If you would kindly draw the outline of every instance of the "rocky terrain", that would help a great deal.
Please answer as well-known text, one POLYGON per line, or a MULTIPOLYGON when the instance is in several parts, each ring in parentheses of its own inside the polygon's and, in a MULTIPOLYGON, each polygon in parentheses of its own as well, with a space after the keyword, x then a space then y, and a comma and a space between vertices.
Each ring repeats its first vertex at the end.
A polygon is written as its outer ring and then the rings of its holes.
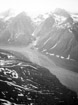
MULTIPOLYGON (((68 65, 70 65, 69 61, 70 62, 76 64, 77 64, 78 60, 78 53, 77 55, 78 49, 78 31, 77 33, 78 27, 78 22, 76 18, 78 17, 71 14, 70 14, 64 10, 58 9, 56 9, 54 13, 53 13, 40 24, 34 32, 34 36, 37 38, 36 45, 35 45, 38 49, 41 52, 48 56, 49 58, 54 59, 55 62, 60 66, 60 65, 64 67, 66 66, 68 68, 69 68, 68 65), (68 63, 68 64, 66 63, 67 61, 68 63)), ((76 68, 70 67, 71 70, 72 69, 76 69, 73 71, 77 71, 78 67, 77 69, 77 66, 75 66, 76 68)))
POLYGON ((77 94, 73 91, 67 88, 66 86, 62 85, 55 75, 54 75, 47 69, 43 67, 29 61, 28 58, 23 59, 23 61, 19 56, 20 56, 18 53, 18 56, 11 52, 9 50, 9 52, 5 50, 0 50, 0 84, 0 104, 2 105, 6 104, 7 105, 26 105, 56 105, 60 104, 69 105, 76 105, 78 102, 77 94))
POLYGON ((78 56, 77 52, 78 48, 78 15, 70 13, 62 9, 56 9, 53 13, 47 14, 47 16, 45 19, 42 15, 37 18, 41 21, 34 21, 24 12, 21 13, 13 17, 8 18, 8 19, 0 17, 0 104, 3 105, 55 105, 78 105, 78 56))

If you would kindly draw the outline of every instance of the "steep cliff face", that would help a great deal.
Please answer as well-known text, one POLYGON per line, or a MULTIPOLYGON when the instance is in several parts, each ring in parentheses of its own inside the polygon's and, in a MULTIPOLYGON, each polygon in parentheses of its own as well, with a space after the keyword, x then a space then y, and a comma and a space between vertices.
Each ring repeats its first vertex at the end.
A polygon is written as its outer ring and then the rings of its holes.
POLYGON ((31 35, 34 30, 33 24, 31 18, 28 16, 23 12, 21 13, 16 16, 11 18, 7 21, 3 22, 8 24, 6 26, 3 31, 3 28, 0 33, 0 38, 1 36, 0 41, 1 44, 4 43, 2 44, 6 43, 10 45, 12 44, 15 45, 27 45, 31 42, 32 38, 32 36, 31 35))
POLYGON ((45 21, 41 23, 39 27, 38 27, 34 33, 34 36, 37 37, 38 37, 38 42, 37 40, 36 48, 37 46, 39 50, 46 53, 47 51, 47 55, 49 52, 49 54, 53 54, 61 56, 67 59, 76 60, 78 60, 77 57, 78 59, 77 55, 78 56, 77 52, 78 46, 77 48, 78 44, 78 31, 77 33, 78 27, 78 22, 73 20, 75 19, 73 18, 72 17, 68 12, 67 12, 63 10, 59 9, 58 11, 58 8, 55 12, 46 19, 45 20, 45 21))

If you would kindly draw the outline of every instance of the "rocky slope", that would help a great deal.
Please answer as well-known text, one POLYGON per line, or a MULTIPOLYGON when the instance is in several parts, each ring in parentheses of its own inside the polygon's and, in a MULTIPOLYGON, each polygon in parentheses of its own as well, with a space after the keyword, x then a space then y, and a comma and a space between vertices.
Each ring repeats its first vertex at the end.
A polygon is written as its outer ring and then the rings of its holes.
MULTIPOLYGON (((49 55, 49 58, 52 58, 50 57, 55 55, 57 58, 61 58, 63 61, 63 59, 73 61, 78 61, 78 52, 77 54, 78 50, 78 30, 77 32, 78 28, 78 21, 76 21, 73 15, 74 14, 71 14, 64 10, 58 9, 56 9, 54 13, 53 13, 40 24, 34 32, 34 35, 37 39, 36 45, 35 45, 39 51, 40 51, 45 54, 49 55)), ((76 17, 78 16, 76 15, 75 15, 76 17)))
POLYGON ((3 44, 12 45, 27 45, 31 42, 32 38, 32 36, 31 35, 34 30, 33 22, 32 21, 30 17, 25 14, 27 13, 23 12, 19 14, 14 17, 12 17, 9 19, 5 21, 2 19, 0 19, 0 45, 5 45, 3 44))
POLYGON ((56 76, 49 72, 49 70, 43 67, 33 63, 28 59, 24 60, 20 59, 20 55, 18 53, 18 56, 11 52, 4 50, 0 50, 0 84, 0 103, 1 105, 5 104, 10 105, 19 105, 17 104, 23 105, 27 105, 31 104, 36 105, 56 105, 60 104, 65 105, 76 105, 78 104, 78 100, 76 92, 73 91, 69 89, 60 83, 56 76))

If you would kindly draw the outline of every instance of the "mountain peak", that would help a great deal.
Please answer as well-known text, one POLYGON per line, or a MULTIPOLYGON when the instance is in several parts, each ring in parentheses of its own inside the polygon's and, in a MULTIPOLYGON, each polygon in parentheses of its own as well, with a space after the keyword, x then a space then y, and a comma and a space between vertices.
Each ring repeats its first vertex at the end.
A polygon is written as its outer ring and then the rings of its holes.
POLYGON ((70 15, 66 10, 58 8, 56 8, 54 12, 54 14, 55 14, 66 17, 70 17, 70 15))

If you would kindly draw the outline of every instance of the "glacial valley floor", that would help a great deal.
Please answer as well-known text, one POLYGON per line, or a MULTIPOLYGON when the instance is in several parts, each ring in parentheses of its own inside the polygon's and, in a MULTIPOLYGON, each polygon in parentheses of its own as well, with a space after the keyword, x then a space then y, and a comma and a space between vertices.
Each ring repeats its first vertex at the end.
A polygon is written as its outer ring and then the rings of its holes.
POLYGON ((65 69, 57 66, 56 65, 53 61, 46 56, 42 54, 35 49, 31 48, 31 46, 25 47, 19 47, 5 46, 0 46, 0 49, 6 50, 14 53, 17 53, 17 55, 22 56, 25 58, 25 57, 29 59, 30 61, 38 64, 48 69, 49 69, 49 70, 52 74, 56 75, 56 76, 63 85, 76 92, 77 92, 78 95, 78 73, 68 70, 65 69))

